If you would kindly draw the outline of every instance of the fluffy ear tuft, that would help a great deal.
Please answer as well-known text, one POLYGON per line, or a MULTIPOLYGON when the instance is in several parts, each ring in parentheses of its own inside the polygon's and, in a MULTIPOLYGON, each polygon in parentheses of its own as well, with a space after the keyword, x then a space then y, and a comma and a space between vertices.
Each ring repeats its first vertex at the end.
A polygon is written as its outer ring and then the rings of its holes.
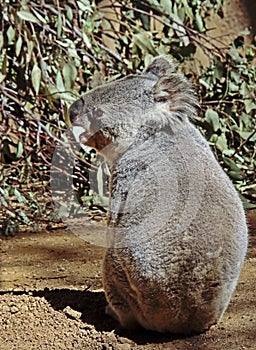
POLYGON ((176 67, 174 63, 166 56, 162 55, 163 56, 158 56, 152 60, 152 62, 145 68, 144 73, 150 73, 156 75, 157 77, 161 77, 167 74, 167 72, 170 73, 174 72, 176 69, 176 67))
MULTIPOLYGON (((158 56, 151 62, 145 70, 145 73, 152 74, 158 78, 152 90, 153 97, 156 104, 156 110, 162 113, 164 124, 170 126, 174 130, 178 127, 183 125, 187 120, 195 115, 196 111, 196 107, 198 107, 198 102, 191 83, 182 75, 177 72, 175 64, 166 56, 158 56)), ((163 122, 159 123, 163 125, 163 122)))
POLYGON ((160 78, 156 83, 153 88, 153 93, 154 99, 156 103, 167 111, 169 116, 169 121, 172 121, 172 124, 176 122, 177 123, 183 122, 189 117, 193 117, 196 112, 196 107, 198 107, 198 102, 193 88, 191 83, 187 81, 185 77, 177 73, 170 73, 160 78))

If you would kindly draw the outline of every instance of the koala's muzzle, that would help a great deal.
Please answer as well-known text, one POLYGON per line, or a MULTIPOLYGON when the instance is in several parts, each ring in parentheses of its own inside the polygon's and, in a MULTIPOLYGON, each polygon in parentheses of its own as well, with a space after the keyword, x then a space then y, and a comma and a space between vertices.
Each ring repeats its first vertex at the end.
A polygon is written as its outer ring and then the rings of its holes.
POLYGON ((84 101, 80 98, 72 104, 69 110, 70 121, 73 123, 76 122, 76 121, 78 117, 81 113, 81 111, 84 105, 84 101))

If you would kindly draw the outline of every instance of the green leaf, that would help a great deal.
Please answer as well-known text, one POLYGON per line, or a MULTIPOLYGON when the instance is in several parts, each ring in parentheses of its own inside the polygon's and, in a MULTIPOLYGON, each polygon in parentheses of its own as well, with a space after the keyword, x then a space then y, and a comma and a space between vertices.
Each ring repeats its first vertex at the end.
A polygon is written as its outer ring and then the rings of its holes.
POLYGON ((16 189, 18 188, 14 188, 14 194, 16 197, 19 203, 27 203, 27 201, 25 197, 16 189))
POLYGON ((243 138, 245 140, 247 140, 250 136, 251 134, 252 136, 249 140, 252 142, 256 141, 256 134, 253 135, 253 132, 242 131, 236 130, 236 132, 238 132, 242 139, 243 138))
POLYGON ((33 7, 32 10, 35 15, 39 20, 41 23, 46 24, 47 24, 47 22, 45 18, 36 11, 35 10, 33 7))
POLYGON ((75 66, 70 63, 66 63, 64 66, 62 71, 64 79, 65 87, 67 90, 71 88, 72 88, 77 76, 77 71, 75 67, 75 66))
POLYGON ((4 44, 4 37, 2 32, 0 30, 0 49, 1 51, 4 44))
POLYGON ((215 132, 220 128, 219 117, 218 113, 215 111, 209 108, 206 112, 205 114, 205 118, 207 121, 212 127, 215 132))
POLYGON ((64 92, 65 90, 65 88, 61 72, 59 71, 58 70, 56 77, 56 85, 58 90, 64 92))
POLYGON ((72 21, 73 17, 73 13, 71 7, 70 7, 66 5, 64 5, 65 9, 66 9, 66 13, 68 20, 72 21))
POLYGON ((82 34, 83 40, 85 44, 88 48, 89 49, 91 49, 92 45, 90 40, 86 33, 83 32, 82 34))
POLYGON ((23 210, 20 210, 18 213, 18 214, 20 218, 26 225, 30 225, 31 223, 31 222, 23 210))
POLYGON ((40 86, 41 80, 41 69, 37 66, 39 65, 35 64, 32 70, 31 76, 32 80, 32 84, 36 94, 38 94, 40 86))
POLYGON ((164 10, 168 15, 172 15, 173 14, 172 9, 172 4, 170 0, 161 0, 161 5, 164 10))
POLYGON ((0 83, 4 80, 7 74, 7 69, 8 59, 7 52, 4 48, 4 50, 1 51, 3 51, 0 55, 0 83))
POLYGON ((231 81, 228 82, 228 87, 230 92, 235 92, 239 91, 239 86, 233 82, 231 81))
POLYGON ((156 0, 148 0, 149 4, 156 8, 159 8, 160 6, 159 2, 156 0))
POLYGON ((228 167, 231 170, 237 173, 242 173, 242 171, 241 170, 233 160, 227 157, 223 156, 222 158, 224 162, 228 167))
POLYGON ((134 34, 133 38, 134 42, 134 44, 140 48, 143 52, 147 52, 150 53, 155 56, 156 54, 157 56, 157 52, 156 50, 152 44, 151 40, 149 39, 145 33, 137 33, 139 34, 134 34))
POLYGON ((239 88, 239 92, 243 97, 244 98, 248 98, 248 97, 250 93, 250 92, 246 83, 244 81, 241 85, 240 90, 239 88))
POLYGON ((22 38, 23 37, 19 36, 15 46, 15 53, 17 57, 19 56, 22 46, 22 38))
POLYGON ((185 29, 183 25, 183 23, 179 16, 177 14, 173 14, 172 16, 176 21, 176 23, 173 23, 173 28, 180 40, 182 40, 184 46, 185 46, 189 45, 190 41, 189 37, 188 37, 185 29))
POLYGON ((223 151, 229 148, 228 147, 226 136, 224 132, 218 137, 218 138, 216 142, 216 146, 222 151, 223 151))
POLYGON ((186 14, 192 21, 194 17, 193 14, 191 7, 189 6, 187 0, 182 0, 182 1, 185 11, 186 14))
POLYGON ((253 110, 256 109, 256 105, 252 99, 247 99, 244 101, 246 113, 250 114, 249 113, 253 110))
POLYGON ((27 21, 34 22, 34 23, 38 23, 38 19, 30 12, 29 11, 21 10, 22 11, 18 11, 17 14, 18 15, 20 19, 27 21))
POLYGON ((20 140, 17 145, 16 156, 17 160, 18 159, 21 157, 24 150, 23 148, 23 144, 20 140))
POLYGON ((16 218, 16 214, 9 210, 6 210, 6 212, 10 217, 15 218, 16 218))
POLYGON ((8 40, 8 44, 12 44, 15 37, 15 31, 12 26, 9 26, 9 27, 6 34, 7 34, 8 40))
POLYGON ((201 84, 208 90, 212 90, 212 87, 211 86, 205 78, 200 78, 199 80, 200 84, 201 84))
POLYGON ((199 12, 200 11, 196 11, 195 17, 198 30, 201 32, 204 32, 205 30, 205 29, 202 17, 199 12))
POLYGON ((57 36, 60 37, 61 37, 63 26, 62 18, 61 14, 59 14, 57 20, 57 36))
POLYGON ((243 173, 242 171, 238 172, 234 171, 228 171, 228 175, 234 180, 243 180, 243 173))

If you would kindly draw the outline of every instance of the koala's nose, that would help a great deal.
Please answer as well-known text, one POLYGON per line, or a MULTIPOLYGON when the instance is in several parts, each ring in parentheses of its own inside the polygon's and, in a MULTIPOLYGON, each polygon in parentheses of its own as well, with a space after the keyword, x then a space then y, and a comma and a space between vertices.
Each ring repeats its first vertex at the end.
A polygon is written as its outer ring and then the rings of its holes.
POLYGON ((84 102, 81 98, 79 99, 72 104, 69 110, 70 121, 73 123, 74 122, 75 122, 82 109, 84 105, 84 102))

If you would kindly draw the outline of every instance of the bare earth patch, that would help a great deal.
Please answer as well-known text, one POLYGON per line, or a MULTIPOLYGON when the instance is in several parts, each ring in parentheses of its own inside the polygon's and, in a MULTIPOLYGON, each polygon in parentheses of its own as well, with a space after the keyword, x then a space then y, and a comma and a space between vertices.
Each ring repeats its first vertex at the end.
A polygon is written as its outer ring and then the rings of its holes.
POLYGON ((101 266, 104 249, 90 244, 66 230, 43 231, 39 234, 27 233, 22 233, 11 239, 0 238, 0 261, 1 265, 0 286, 0 350, 24 350, 34 349, 46 350, 73 349, 90 350, 105 349, 126 350, 130 349, 211 350, 229 350, 256 349, 256 210, 249 213, 251 227, 249 252, 241 275, 240 282, 227 311, 219 324, 213 327, 206 333, 188 338, 183 338, 143 331, 129 332, 120 329, 117 323, 103 312, 106 304, 101 279, 101 266))

